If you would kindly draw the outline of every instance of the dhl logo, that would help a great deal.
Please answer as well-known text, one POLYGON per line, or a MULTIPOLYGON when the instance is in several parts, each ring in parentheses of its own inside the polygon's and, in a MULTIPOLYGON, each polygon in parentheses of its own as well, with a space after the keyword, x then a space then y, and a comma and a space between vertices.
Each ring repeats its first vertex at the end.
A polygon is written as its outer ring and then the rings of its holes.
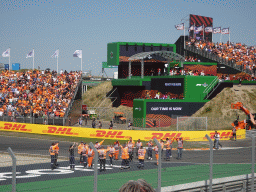
POLYGON ((96 134, 91 134, 90 136, 94 137, 109 138, 117 138, 119 139, 130 138, 130 136, 125 136, 121 135, 123 134, 123 131, 110 131, 96 130, 96 134))
MULTIPOLYGON (((227 131, 229 132, 222 132, 220 135, 220 139, 222 139, 227 138, 225 139, 229 138, 232 138, 233 136, 232 131, 227 131)), ((215 132, 211 132, 209 136, 210 136, 211 139, 214 139, 215 132)), ((241 138, 241 135, 237 135, 237 138, 241 138)), ((207 139, 205 136, 204 139, 207 139)))
MULTIPOLYGON (((170 133, 172 134, 168 133, 152 133, 152 136, 150 137, 145 137, 146 140, 151 139, 157 138, 155 139, 159 140, 161 139, 165 140, 167 138, 171 139, 181 137, 182 133, 170 133)), ((186 138, 186 140, 189 140, 189 138, 186 138)))
POLYGON ((26 127, 25 129, 26 125, 22 124, 5 123, 4 122, 4 127, 0 127, 0 129, 14 131, 20 131, 29 132, 33 131, 30 129, 26 129, 26 127))
POLYGON ((58 127, 60 128, 54 127, 48 127, 47 129, 49 130, 43 130, 43 133, 59 134, 64 135, 78 135, 78 133, 76 133, 72 132, 72 128, 68 128, 58 127))

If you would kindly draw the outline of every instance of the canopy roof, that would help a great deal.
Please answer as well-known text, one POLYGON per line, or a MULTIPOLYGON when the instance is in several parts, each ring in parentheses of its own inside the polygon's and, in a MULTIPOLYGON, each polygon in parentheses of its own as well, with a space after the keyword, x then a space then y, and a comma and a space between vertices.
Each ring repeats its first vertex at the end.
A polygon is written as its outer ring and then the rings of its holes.
POLYGON ((164 60, 162 59, 166 60, 173 61, 171 60, 185 61, 185 58, 182 56, 178 54, 171 51, 167 51, 163 50, 164 51, 158 51, 146 52, 142 52, 134 55, 129 58, 128 60, 138 60, 151 59, 164 60))

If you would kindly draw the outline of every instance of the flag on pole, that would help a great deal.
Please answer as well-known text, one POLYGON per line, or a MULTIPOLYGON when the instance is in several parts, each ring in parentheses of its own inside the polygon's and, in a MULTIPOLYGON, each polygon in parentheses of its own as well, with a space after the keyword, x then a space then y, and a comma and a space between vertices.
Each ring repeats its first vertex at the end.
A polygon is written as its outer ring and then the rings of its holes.
POLYGON ((73 53, 73 57, 83 58, 82 57, 82 50, 77 50, 73 53))
POLYGON ((229 28, 223 28, 221 32, 223 34, 229 34, 229 28))
POLYGON ((50 57, 54 58, 57 58, 59 55, 59 49, 54 52, 54 54, 50 57))
POLYGON ((214 34, 219 33, 221 33, 221 27, 215 27, 214 29, 213 27, 213 32, 214 34))
POLYGON ((175 24, 175 28, 178 30, 184 30, 184 23, 176 25, 175 24))
POLYGON ((34 48, 32 51, 27 54, 26 58, 34 57, 34 48))
POLYGON ((2 57, 10 57, 10 48, 7 49, 7 50, 2 53, 2 57))
POLYGON ((198 32, 203 31, 203 26, 198 26, 200 27, 195 27, 195 32, 198 32))
POLYGON ((190 26, 188 31, 193 31, 194 29, 194 25, 190 26))
POLYGON ((205 32, 213 32, 213 28, 211 27, 205 27, 205 32))

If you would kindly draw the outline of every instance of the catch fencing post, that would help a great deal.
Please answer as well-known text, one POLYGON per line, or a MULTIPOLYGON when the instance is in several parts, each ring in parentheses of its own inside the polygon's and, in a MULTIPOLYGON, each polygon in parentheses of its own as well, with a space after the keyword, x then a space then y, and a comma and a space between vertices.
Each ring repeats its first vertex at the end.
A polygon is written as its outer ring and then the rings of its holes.
POLYGON ((10 155, 12 159, 12 192, 16 192, 16 160, 17 160, 13 152, 9 146, 7 150, 10 155))
POLYGON ((207 128, 208 120, 206 116, 206 118, 206 130, 207 132, 207 128))
POLYGON ((93 150, 95 154, 94 159, 94 192, 97 192, 97 182, 98 168, 98 152, 96 148, 94 146, 92 142, 89 143, 90 146, 93 150))
POLYGON ((177 123, 176 121, 177 130, 178 132, 178 115, 177 117, 177 123))
POLYGON ((213 172, 213 142, 211 138, 206 134, 205 136, 208 140, 210 143, 210 161, 209 168, 210 166, 209 181, 209 192, 212 192, 212 186, 213 172))
POLYGON ((157 140, 155 137, 154 139, 153 139, 156 144, 157 144, 158 148, 158 155, 159 153, 158 158, 158 183, 157 192, 161 192, 161 165, 162 157, 161 159, 162 146, 157 140))
POLYGON ((251 175, 252 173, 251 178, 251 191, 255 192, 254 191, 254 174, 255 160, 255 138, 254 133, 253 135, 250 131, 250 136, 252 139, 252 163, 251 161, 252 165, 251 167, 252 171, 251 169, 252 172, 251 175))

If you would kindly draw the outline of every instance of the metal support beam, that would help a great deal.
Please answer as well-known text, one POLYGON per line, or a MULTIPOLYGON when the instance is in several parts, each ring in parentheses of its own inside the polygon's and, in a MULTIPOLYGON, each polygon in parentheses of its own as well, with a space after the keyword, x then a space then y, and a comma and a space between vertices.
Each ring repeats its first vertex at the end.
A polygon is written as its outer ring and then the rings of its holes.
POLYGON ((16 192, 16 160, 17 160, 15 156, 15 155, 10 147, 7 149, 7 150, 10 155, 12 159, 12 192, 16 192))
POLYGON ((210 171, 209 176, 209 192, 212 192, 212 188, 213 172, 213 142, 211 138, 206 134, 205 136, 208 140, 210 144, 210 162, 209 167, 210 171))
POLYGON ((144 78, 144 60, 142 58, 141 63, 141 78, 144 78))
POLYGON ((131 59, 129 62, 129 71, 128 74, 130 80, 131 78, 131 59))
POLYGON ((254 177, 255 161, 255 138, 254 133, 253 135, 250 131, 250 136, 252 140, 252 158, 251 165, 252 163, 251 168, 251 191, 255 192, 254 191, 254 177))
POLYGON ((161 192, 161 160, 162 162, 161 157, 162 147, 160 143, 158 142, 156 138, 153 139, 156 144, 158 147, 158 185, 157 192, 161 192))
POLYGON ((95 155, 94 158, 94 192, 97 192, 97 182, 98 168, 98 152, 96 148, 94 146, 92 142, 89 143, 90 146, 93 150, 95 155))

